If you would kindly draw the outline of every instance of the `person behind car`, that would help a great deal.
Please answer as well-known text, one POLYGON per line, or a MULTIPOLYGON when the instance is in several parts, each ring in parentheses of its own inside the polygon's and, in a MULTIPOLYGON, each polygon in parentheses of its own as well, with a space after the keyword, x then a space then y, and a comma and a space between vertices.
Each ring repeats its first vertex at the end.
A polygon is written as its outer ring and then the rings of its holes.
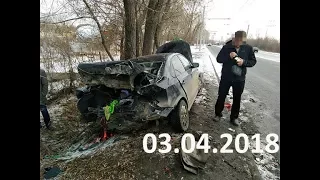
POLYGON ((253 47, 245 43, 246 39, 246 32, 242 31, 236 31, 234 38, 231 42, 225 44, 222 48, 218 54, 217 58, 217 62, 223 64, 221 79, 219 84, 218 97, 215 106, 215 114, 214 121, 220 121, 222 116, 222 111, 224 107, 225 99, 229 91, 230 87, 232 87, 233 93, 233 103, 230 116, 230 121, 234 126, 239 126, 239 122, 238 119, 240 107, 241 96, 243 92, 245 84, 245 80, 247 69, 247 67, 253 67, 256 63, 256 58, 253 49, 253 47))
MULTIPOLYGON (((50 129, 51 127, 51 123, 49 114, 47 108, 46 104, 47 102, 46 96, 48 92, 48 82, 46 72, 42 69, 40 67, 40 110, 42 114, 44 121, 45 124, 47 129, 50 129)), ((40 123, 40 129, 42 126, 40 121, 40 123)))

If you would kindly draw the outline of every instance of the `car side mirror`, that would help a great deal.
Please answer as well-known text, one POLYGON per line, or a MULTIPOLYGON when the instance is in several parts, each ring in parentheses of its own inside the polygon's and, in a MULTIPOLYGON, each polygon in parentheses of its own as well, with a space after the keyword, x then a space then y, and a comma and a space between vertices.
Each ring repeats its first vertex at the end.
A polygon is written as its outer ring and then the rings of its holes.
POLYGON ((196 68, 199 67, 199 63, 192 63, 192 68, 196 68))

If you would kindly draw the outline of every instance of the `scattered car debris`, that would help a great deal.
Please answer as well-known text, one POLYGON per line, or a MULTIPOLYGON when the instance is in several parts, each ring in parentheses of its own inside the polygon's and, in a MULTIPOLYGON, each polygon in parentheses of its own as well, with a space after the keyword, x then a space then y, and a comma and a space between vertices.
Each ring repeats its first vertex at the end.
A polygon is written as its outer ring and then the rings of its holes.
POLYGON ((235 130, 231 128, 228 128, 229 131, 235 132, 235 130))
POLYGON ((53 178, 57 176, 62 172, 59 167, 47 167, 49 168, 45 168, 44 177, 46 179, 48 179, 53 178))
POLYGON ((45 154, 44 159, 57 159, 61 157, 60 155, 56 155, 48 156, 50 155, 46 155, 45 154))
POLYGON ((256 101, 252 98, 250 98, 249 101, 255 103, 256 101))
POLYGON ((225 162, 227 164, 231 167, 235 169, 237 168, 229 162, 224 159, 222 159, 224 163, 225 162))
MULTIPOLYGON (((202 149, 195 149, 194 151, 190 153, 186 153, 182 151, 181 151, 180 155, 182 164, 184 168, 185 169, 190 172, 195 173, 193 174, 198 174, 199 170, 200 169, 204 169, 205 167, 205 165, 210 155, 210 153, 204 153, 204 150, 202 149)), ((197 131, 192 133, 194 135, 196 144, 198 142, 200 138, 203 133, 201 131, 197 131)), ((187 138, 185 142, 186 144, 186 148, 189 149, 190 149, 191 143, 191 139, 189 138, 187 138)), ((209 144, 211 143, 212 139, 211 135, 209 138, 209 144)))

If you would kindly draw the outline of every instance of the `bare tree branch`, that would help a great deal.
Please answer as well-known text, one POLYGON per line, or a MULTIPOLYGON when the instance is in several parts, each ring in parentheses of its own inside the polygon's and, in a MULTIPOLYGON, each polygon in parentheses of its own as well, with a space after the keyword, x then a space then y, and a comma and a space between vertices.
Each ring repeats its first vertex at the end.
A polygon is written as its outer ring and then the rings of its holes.
POLYGON ((92 19, 92 17, 86 16, 82 16, 84 17, 79 17, 68 19, 62 21, 54 22, 47 22, 43 21, 41 22, 40 20, 40 23, 47 24, 55 24, 64 23, 70 21, 82 19, 88 18, 92 19))
POLYGON ((165 14, 169 12, 154 9, 149 7, 143 2, 141 2, 137 0, 135 0, 136 3, 143 6, 147 9, 154 12, 160 13, 164 13, 165 14))
POLYGON ((83 0, 83 1, 85 4, 90 14, 96 23, 98 27, 100 34, 102 42, 102 44, 105 50, 112 61, 114 61, 114 60, 110 52, 107 47, 105 37, 104 37, 102 28, 97 18, 93 12, 93 11, 90 6, 86 0, 83 0))

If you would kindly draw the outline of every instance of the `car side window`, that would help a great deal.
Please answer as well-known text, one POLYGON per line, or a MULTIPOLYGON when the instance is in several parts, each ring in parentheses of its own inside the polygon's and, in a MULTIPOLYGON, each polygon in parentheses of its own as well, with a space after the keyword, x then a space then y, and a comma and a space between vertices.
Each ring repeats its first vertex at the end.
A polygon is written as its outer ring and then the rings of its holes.
POLYGON ((176 77, 177 76, 181 74, 185 71, 185 69, 179 58, 175 55, 175 56, 172 57, 172 59, 171 64, 174 69, 175 73, 176 77))
POLYGON ((191 65, 189 61, 183 56, 182 55, 178 55, 178 56, 186 70, 190 69, 191 65))

